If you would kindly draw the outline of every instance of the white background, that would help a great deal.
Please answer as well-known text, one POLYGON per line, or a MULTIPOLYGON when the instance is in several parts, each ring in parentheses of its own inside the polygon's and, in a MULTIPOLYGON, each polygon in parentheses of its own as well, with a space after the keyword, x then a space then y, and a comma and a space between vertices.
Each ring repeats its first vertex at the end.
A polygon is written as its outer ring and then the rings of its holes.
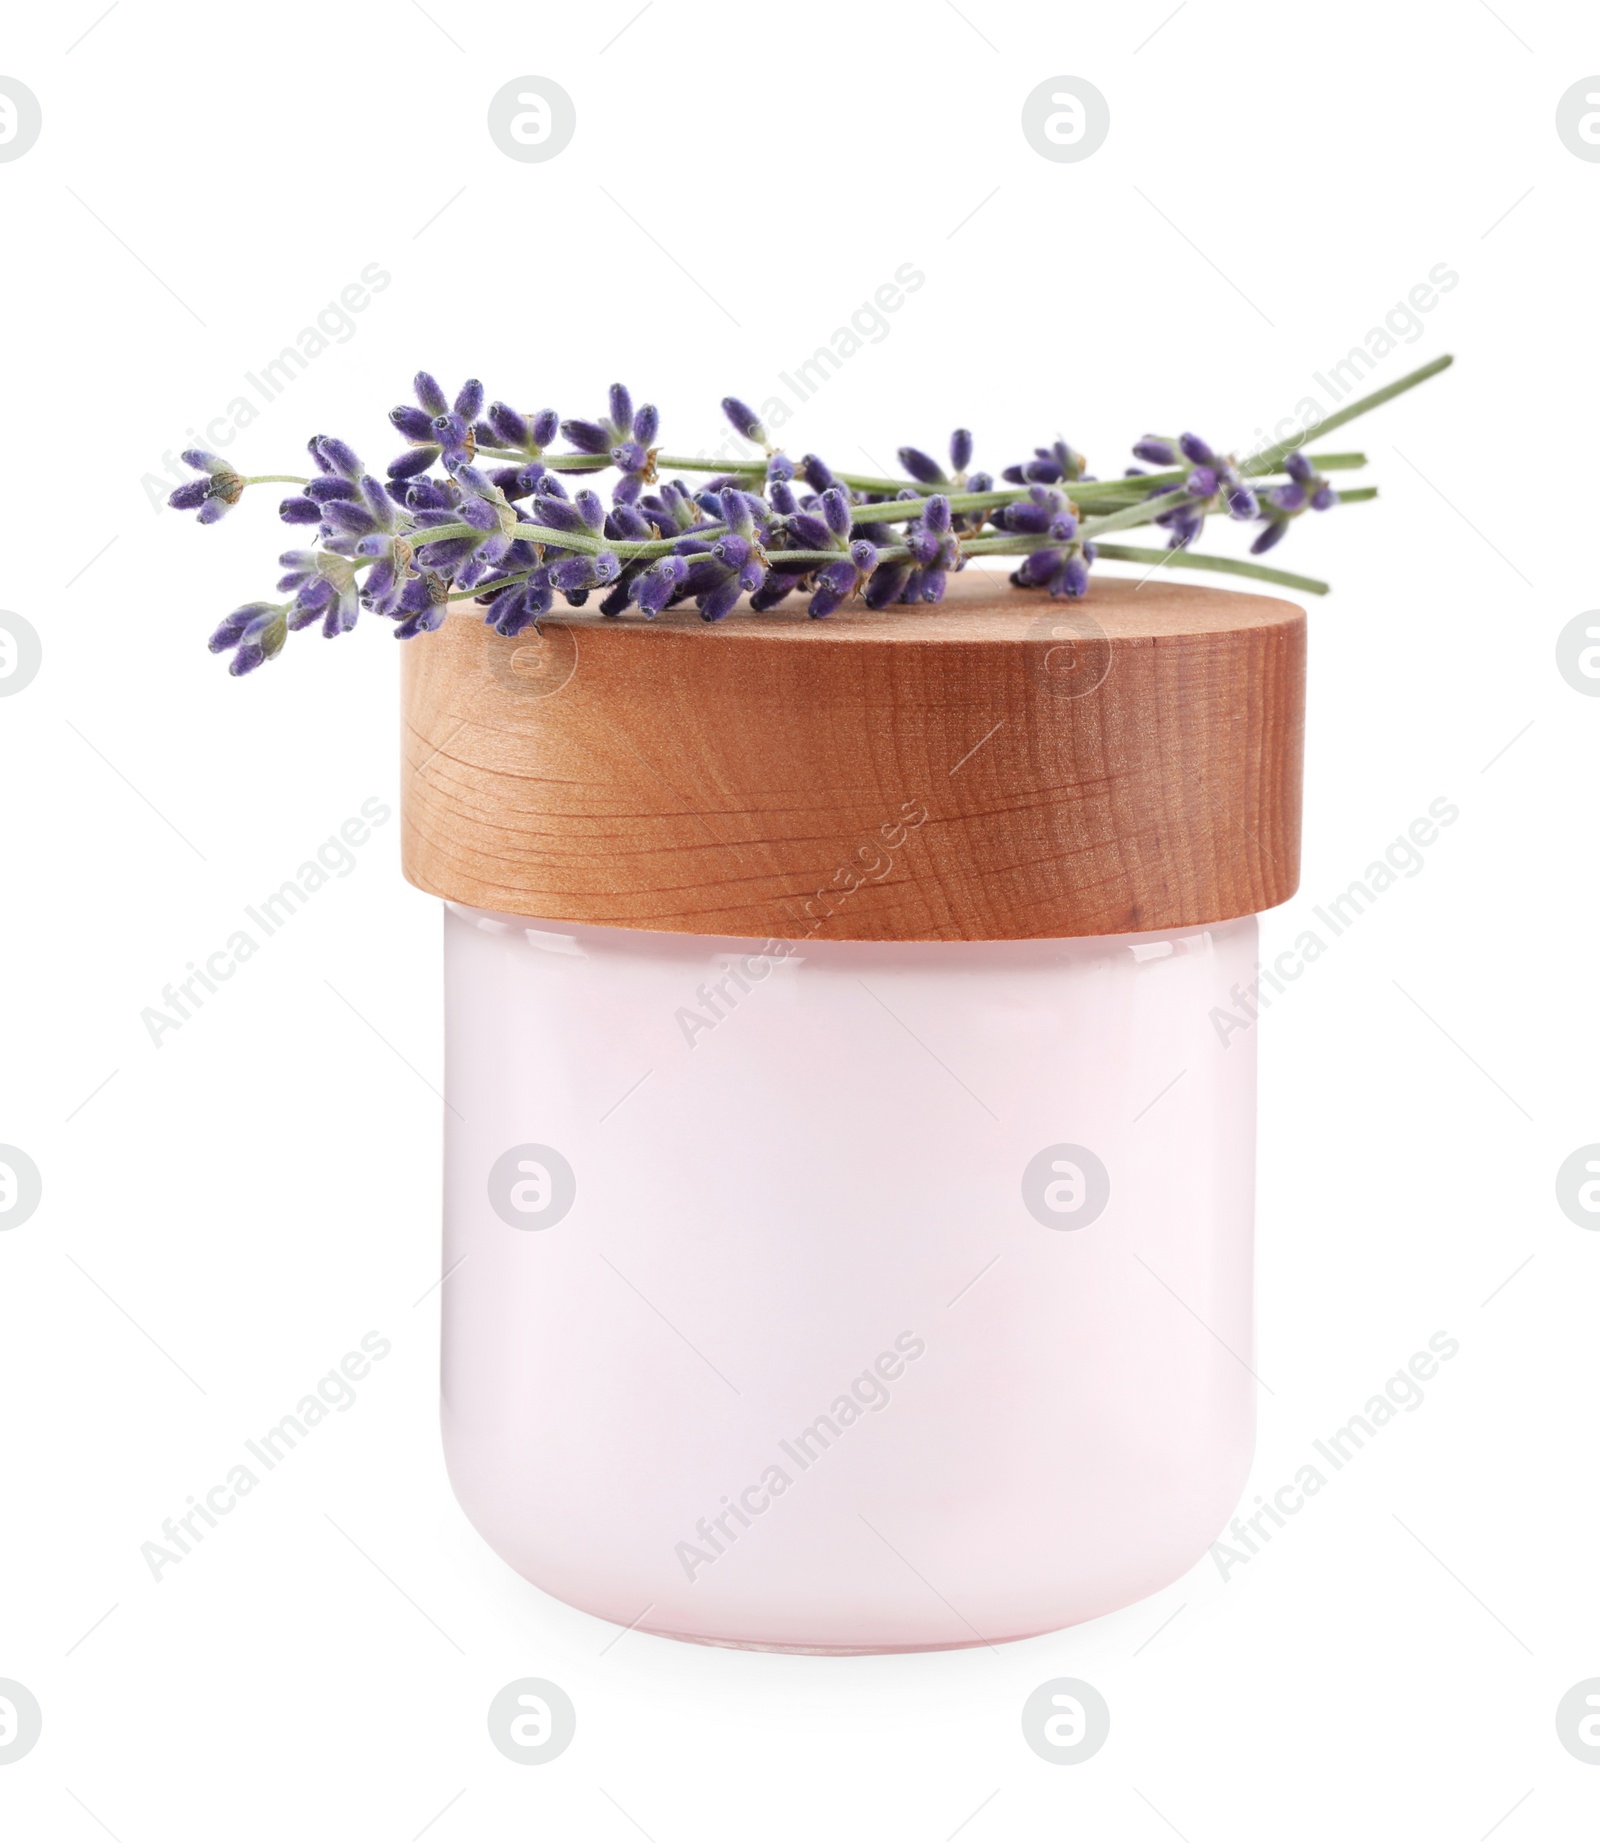
POLYGON ((1556 1167, 1600 1132, 1593 1067, 1594 770, 1600 707, 1557 675, 1555 635, 1595 603, 1594 166, 1557 140, 1556 99, 1600 64, 1584 9, 1516 0, 1243 10, 1211 4, 738 7, 305 4, 235 8, 76 1, 12 16, 0 63, 42 101, 41 140, 0 175, 5 226, 4 601, 43 634, 44 670, 0 711, 8 879, 0 1136, 38 1161, 45 1202, 0 1242, 4 1432, 0 1668, 44 1706, 40 1745, 0 1773, 0 1822, 17 1838, 527 1837, 1032 1837, 1592 1836, 1600 1778, 1556 1742, 1556 1700, 1600 1668, 1594 1446, 1599 1243, 1556 1207, 1556 1167), (1243 448, 1442 261, 1462 278, 1373 382, 1451 349, 1456 369, 1336 442, 1368 449, 1383 498, 1298 527, 1273 559, 1335 581, 1313 611, 1304 889, 1264 930, 1279 947, 1441 795, 1462 817, 1263 1021, 1258 1369, 1267 1383, 1253 1492, 1270 1492, 1440 1329, 1461 1354, 1260 1556, 1222 1582, 1213 1563, 1114 1618, 994 1651, 840 1662, 702 1649, 606 1628, 512 1576, 465 1523, 446 1486, 435 1422, 437 1272, 440 905, 401 882, 394 821, 182 1031, 153 1048, 139 1015, 370 796, 396 803, 396 645, 375 620, 334 646, 307 632, 252 680, 231 681, 203 639, 228 608, 271 587, 273 488, 203 532, 141 485, 370 262, 393 282, 226 453, 246 471, 298 471, 306 436, 332 430, 380 464, 393 446, 385 415, 418 364, 525 404, 592 416, 613 376, 659 403, 672 448, 715 444, 723 392, 759 398, 908 260, 928 283, 784 432, 848 467, 969 423, 990 467, 1064 433, 1108 474, 1145 427, 1194 427, 1243 448), (394 1344, 359 1396, 157 1585, 139 1549, 372 1328, 394 1344), (1090 1678, 1112 1706, 1110 1743, 1081 1767, 1049 1766, 1024 1747, 1017 1717, 1029 1690, 1062 1674, 1090 1678), (576 100, 577 136, 550 165, 513 164, 484 131, 488 97, 520 74, 553 76, 576 100), (483 1713, 504 1682, 551 1677, 578 1705, 577 1742, 537 1771, 491 1750, 483 1713), (1020 134, 1022 98, 1054 74, 1088 77, 1110 100, 1110 139, 1084 164, 1048 164, 1020 134))

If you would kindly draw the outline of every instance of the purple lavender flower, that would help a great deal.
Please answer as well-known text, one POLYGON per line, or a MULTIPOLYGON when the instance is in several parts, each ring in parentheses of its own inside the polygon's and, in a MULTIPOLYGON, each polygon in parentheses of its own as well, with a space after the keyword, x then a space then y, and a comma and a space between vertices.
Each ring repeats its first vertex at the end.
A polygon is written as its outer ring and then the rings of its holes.
POLYGON ((622 475, 612 492, 617 503, 636 502, 644 485, 654 480, 654 443, 659 427, 659 414, 654 405, 644 404, 635 411, 630 394, 622 384, 611 385, 607 415, 595 423, 574 418, 561 422, 560 433, 582 453, 609 456, 622 475))
POLYGON ((664 483, 656 494, 642 497, 636 505, 653 524, 658 535, 663 538, 678 537, 703 521, 702 510, 682 480, 664 483))
POLYGON ((1008 481, 1020 484, 1038 483, 1046 485, 1064 481, 1075 481, 1084 478, 1085 459, 1064 441, 1058 440, 1048 448, 1036 448, 1033 460, 1004 468, 1002 477, 1008 481))
MULTIPOLYGON (((621 559, 611 550, 591 550, 587 546, 570 548, 549 542, 544 551, 550 584, 574 605, 581 605, 591 589, 615 583, 622 571, 621 559)), ((604 504, 592 489, 583 489, 570 501, 549 493, 536 496, 531 507, 534 523, 549 530, 568 533, 599 543, 606 539, 608 516, 604 504)), ((459 567, 455 580, 462 580, 459 567)))
POLYGON ((279 517, 289 524, 315 524, 324 522, 324 507, 333 499, 359 499, 364 470, 353 450, 337 438, 317 434, 307 443, 307 450, 318 473, 306 482, 299 494, 282 500, 279 507, 279 517))
POLYGON ((446 505, 426 505, 415 511, 415 557, 426 568, 447 573, 458 590, 474 587, 507 558, 517 530, 517 513, 487 474, 468 464, 453 464, 449 484, 432 483, 432 496, 443 495, 446 505), (429 539, 427 532, 465 525, 469 530, 429 539))
POLYGON ((897 450, 897 456, 903 468, 920 484, 937 486, 948 484, 947 476, 938 462, 924 452, 912 446, 903 446, 897 450))
POLYGON ((242 495, 245 483, 243 478, 216 454, 197 448, 183 451, 181 457, 186 465, 201 471, 202 477, 182 483, 169 495, 168 504, 176 510, 198 510, 198 522, 207 526, 218 522, 242 495))
POLYGON ((913 572, 901 590, 901 601, 921 600, 932 604, 942 599, 948 571, 962 569, 965 560, 953 530, 949 499, 941 494, 930 497, 923 512, 907 529, 905 542, 913 561, 913 572))
MULTIPOLYGON (((1155 515, 1152 522, 1168 531, 1168 548, 1188 548, 1203 530, 1206 508, 1191 502, 1180 502, 1155 515)), ((1164 486, 1152 489, 1147 498, 1162 497, 1173 489, 1164 486)))
POLYGON ((450 586, 447 578, 435 571, 424 569, 406 585, 394 613, 398 623, 395 629, 395 638, 403 640, 437 630, 447 617, 450 586))
MULTIPOLYGON (((1189 502, 1174 504, 1155 516, 1153 523, 1168 530, 1168 548, 1188 548, 1202 532, 1206 516, 1221 509, 1236 520, 1249 520, 1259 516, 1259 501, 1253 488, 1244 480, 1231 456, 1220 456, 1200 437, 1189 431, 1179 436, 1175 446, 1163 437, 1147 436, 1133 450, 1144 459, 1170 466, 1181 458, 1190 462, 1191 470, 1182 485, 1189 502)), ((1146 498, 1161 497, 1176 489, 1159 483, 1148 491, 1146 498)), ((1137 478, 1138 470, 1129 470, 1137 478)))
POLYGON ((400 405, 390 411, 390 420, 412 445, 387 468, 391 479, 404 479, 422 473, 442 458, 446 464, 471 462, 477 444, 472 426, 483 408, 484 388, 477 380, 467 380, 452 405, 431 373, 418 371, 413 386, 418 405, 400 405))
POLYGON ((758 515, 767 511, 761 500, 737 488, 728 487, 719 496, 719 511, 726 530, 712 541, 703 558, 691 563, 691 576, 685 586, 694 588, 702 618, 709 622, 719 621, 730 612, 741 594, 759 592, 767 577, 767 562, 763 547, 764 532, 758 525, 758 515))
POLYGON ((948 475, 941 465, 925 452, 911 446, 902 447, 896 453, 902 466, 919 483, 926 486, 964 488, 966 469, 971 459, 973 440, 970 430, 956 429, 950 436, 949 451, 952 472, 948 475))
POLYGON ((863 600, 868 607, 875 610, 883 608, 899 601, 912 576, 912 567, 909 563, 896 559, 881 562, 873 572, 863 593, 863 600))
POLYGON ((214 653, 233 652, 228 671, 233 675, 242 677, 282 650, 288 629, 289 605, 256 602, 243 605, 228 616, 213 632, 209 641, 209 649, 214 653))
POLYGON ((765 429, 756 413, 740 399, 728 395, 721 400, 721 408, 737 432, 747 441, 770 450, 770 445, 765 429))
MULTIPOLYGON (((631 543, 651 542, 657 539, 656 528, 648 516, 632 504, 618 504, 605 517, 603 529, 605 538, 631 543)), ((634 579, 647 568, 648 558, 633 557, 622 562, 620 571, 599 606, 602 615, 613 618, 621 615, 632 600, 634 579)))
POLYGON ((489 603, 484 623, 495 627, 503 637, 514 638, 551 609, 554 593, 548 570, 538 566, 524 579, 497 590, 488 596, 478 598, 489 603))
POLYGON ((1092 547, 1073 543, 1065 545, 1045 547, 1030 553, 1010 578, 1018 587, 1045 587, 1052 596, 1076 599, 1086 595, 1089 584, 1089 565, 1092 560, 1092 547))
POLYGON ((1317 473, 1309 458, 1297 449, 1284 457, 1283 467, 1290 477, 1287 483, 1269 489, 1265 495, 1266 505, 1259 515, 1267 522, 1250 547, 1253 554, 1261 554, 1275 546, 1287 533, 1289 523, 1307 510, 1325 511, 1337 503, 1337 493, 1326 479, 1317 473))
POLYGON ((818 455, 807 453, 800 461, 798 470, 799 474, 815 493, 819 494, 830 488, 841 484, 827 464, 818 455))
POLYGON ((854 524, 851 499, 845 488, 835 484, 802 505, 786 485, 772 496, 781 521, 772 535, 796 550, 838 552, 836 559, 818 566, 800 563, 785 566, 783 549, 774 549, 769 559, 773 571, 766 584, 751 600, 757 612, 776 605, 791 590, 810 580, 813 588, 807 611, 814 618, 823 618, 856 592, 878 566, 878 546, 854 524))
POLYGON ((1256 493, 1242 478, 1232 457, 1220 457, 1202 438, 1192 433, 1183 433, 1177 442, 1182 454, 1191 464, 1193 470, 1185 482, 1185 489, 1192 497, 1208 502, 1203 510, 1224 509, 1236 520, 1249 520, 1258 516, 1259 507, 1256 493))
POLYGON ((1036 484, 1030 487, 1026 499, 1018 500, 1000 509, 994 516, 999 529, 1016 533, 1043 534, 1050 531, 1055 523, 1064 519, 1072 522, 1072 506, 1066 495, 1056 488, 1036 484))
POLYGON ((674 600, 689 574, 690 566, 683 556, 670 554, 654 562, 636 578, 633 587, 634 601, 647 618, 651 620, 674 600))
POLYGON ((295 592, 288 619, 289 629, 296 631, 320 619, 325 637, 332 638, 355 628, 360 604, 356 567, 350 558, 328 549, 285 551, 278 561, 286 573, 276 583, 280 592, 295 592))
POLYGON ((1168 438, 1147 434, 1134 444, 1132 451, 1136 457, 1163 469, 1175 466, 1179 459, 1179 451, 1176 443, 1168 438))
POLYGON ((824 618, 860 589, 872 576, 878 566, 878 548, 871 541, 859 539, 850 545, 848 554, 837 561, 824 565, 816 574, 816 586, 807 605, 807 613, 812 618, 824 618))
POLYGON ((558 431, 559 419, 554 409, 543 409, 526 415, 497 400, 489 405, 483 417, 474 426, 474 437, 477 448, 496 448, 513 450, 535 462, 541 459, 558 431))

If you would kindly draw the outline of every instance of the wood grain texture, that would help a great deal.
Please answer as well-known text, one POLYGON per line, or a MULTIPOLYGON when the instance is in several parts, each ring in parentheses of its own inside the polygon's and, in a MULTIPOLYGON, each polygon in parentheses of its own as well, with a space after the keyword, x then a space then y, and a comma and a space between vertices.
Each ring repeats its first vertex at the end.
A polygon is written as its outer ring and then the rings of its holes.
POLYGON ((1053 937, 1189 927, 1269 909, 1298 887, 1306 617, 1289 602, 1171 583, 1097 577, 1086 602, 1060 604, 969 568, 937 608, 845 609, 819 623, 785 609, 706 626, 690 608, 647 623, 573 613, 515 641, 499 638, 470 609, 403 648, 403 866, 412 883, 441 897, 539 919, 751 938, 958 940, 1053 937))

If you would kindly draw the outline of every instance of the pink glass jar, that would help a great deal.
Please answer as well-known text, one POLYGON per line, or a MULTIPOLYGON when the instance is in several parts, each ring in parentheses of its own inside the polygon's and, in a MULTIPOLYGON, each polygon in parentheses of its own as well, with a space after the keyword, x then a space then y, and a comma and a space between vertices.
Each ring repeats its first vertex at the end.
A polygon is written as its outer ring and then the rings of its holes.
POLYGON ((1170 932, 990 942, 754 941, 543 921, 449 903, 446 916, 447 1058, 443 1423, 450 1475, 465 1512, 499 1554, 538 1587, 603 1619, 697 1642, 835 1654, 954 1647, 1025 1637, 1097 1616, 1158 1590, 1196 1562, 1233 1510, 1251 1462, 1254 1032, 1213 1025, 1255 978, 1255 917, 1170 932))

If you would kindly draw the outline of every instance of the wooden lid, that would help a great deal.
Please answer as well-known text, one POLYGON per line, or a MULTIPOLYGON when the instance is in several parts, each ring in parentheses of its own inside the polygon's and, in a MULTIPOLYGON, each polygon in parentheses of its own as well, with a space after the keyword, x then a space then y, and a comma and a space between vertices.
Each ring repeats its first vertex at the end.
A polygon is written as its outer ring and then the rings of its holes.
POLYGON ((1299 876, 1305 614, 1279 599, 1098 575, 1085 602, 1057 602, 972 567, 951 579, 942 605, 872 612, 856 605, 811 622, 800 603, 707 626, 689 606, 648 622, 572 612, 512 641, 497 636, 471 607, 403 648, 405 875, 421 889, 468 904, 548 920, 760 939, 955 940, 1055 937, 1192 927, 1270 908, 1294 894, 1299 876))

